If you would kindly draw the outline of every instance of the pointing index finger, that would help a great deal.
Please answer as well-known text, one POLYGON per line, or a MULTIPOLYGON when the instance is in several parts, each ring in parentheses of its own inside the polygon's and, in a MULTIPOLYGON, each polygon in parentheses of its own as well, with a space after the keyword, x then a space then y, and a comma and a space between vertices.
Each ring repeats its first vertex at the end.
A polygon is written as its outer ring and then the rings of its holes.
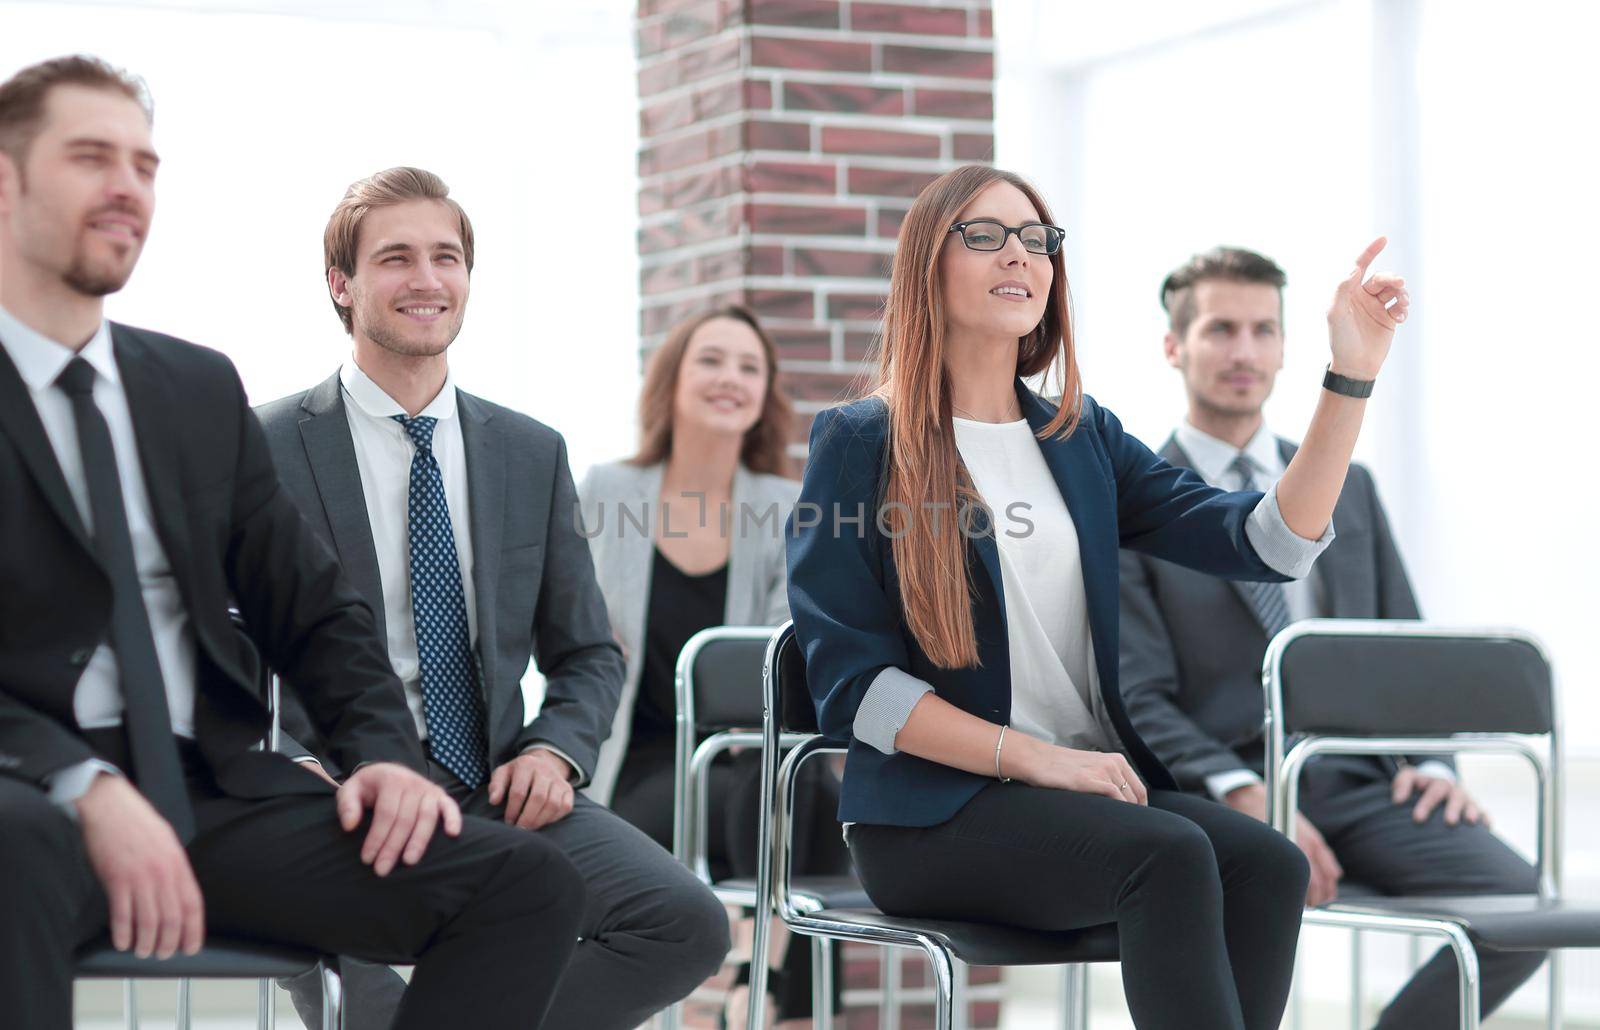
POLYGON ((1356 281, 1360 281, 1366 274, 1369 267, 1378 254, 1386 247, 1387 241, 1386 236, 1380 236, 1370 243, 1357 259, 1352 276, 1356 281))

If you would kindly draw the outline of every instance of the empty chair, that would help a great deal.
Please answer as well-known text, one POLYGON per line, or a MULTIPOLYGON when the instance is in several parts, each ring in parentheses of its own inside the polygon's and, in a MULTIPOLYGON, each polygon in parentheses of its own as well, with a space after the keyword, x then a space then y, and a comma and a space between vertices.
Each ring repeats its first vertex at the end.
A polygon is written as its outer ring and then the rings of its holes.
MULTIPOLYGON (((1479 1025, 1480 993, 1477 950, 1536 951, 1600 945, 1600 908, 1571 904, 1560 899, 1560 730, 1550 665, 1542 646, 1531 636, 1515 630, 1453 628, 1387 620, 1303 620, 1274 637, 1264 658, 1263 681, 1266 694, 1267 784, 1274 827, 1293 837, 1299 775, 1308 759, 1325 754, 1361 755, 1491 753, 1515 755, 1529 762, 1538 780, 1538 894, 1455 897, 1349 897, 1305 913, 1306 924, 1407 933, 1440 938, 1453 950, 1459 966, 1460 1027, 1473 1030, 1479 1025)), ((1549 1026, 1560 1026, 1560 976, 1552 955, 1549 1026)))

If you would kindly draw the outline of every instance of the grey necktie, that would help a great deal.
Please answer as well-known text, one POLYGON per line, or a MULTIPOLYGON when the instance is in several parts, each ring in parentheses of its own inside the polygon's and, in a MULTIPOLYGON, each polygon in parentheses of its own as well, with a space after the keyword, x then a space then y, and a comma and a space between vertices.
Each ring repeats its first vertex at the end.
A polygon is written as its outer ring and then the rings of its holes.
MULTIPOLYGON (((1283 586, 1279 583, 1239 581, 1238 585, 1269 640, 1291 623, 1291 619, 1283 586)), ((1234 459, 1228 468, 1238 475, 1240 480, 1239 489, 1248 491, 1257 489, 1249 459, 1241 452, 1234 459)))

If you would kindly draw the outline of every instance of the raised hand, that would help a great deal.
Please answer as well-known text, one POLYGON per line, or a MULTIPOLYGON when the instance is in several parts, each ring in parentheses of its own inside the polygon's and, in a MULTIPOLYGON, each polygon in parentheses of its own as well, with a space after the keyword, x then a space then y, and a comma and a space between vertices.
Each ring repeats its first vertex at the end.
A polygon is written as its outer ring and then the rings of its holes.
POLYGON ((1332 354, 1331 368, 1335 373, 1356 379, 1375 380, 1387 356, 1396 327, 1408 316, 1410 299, 1402 277, 1381 273, 1366 276, 1371 263, 1387 244, 1386 237, 1378 237, 1363 251, 1350 275, 1339 284, 1327 314, 1332 354))
POLYGON ((378 876, 386 876, 399 861, 411 866, 419 862, 441 821, 446 835, 454 837, 460 834, 463 820, 457 804, 444 790, 421 775, 397 763, 380 762, 363 766, 349 776, 335 796, 337 814, 344 831, 356 830, 366 809, 372 811, 372 821, 360 853, 362 862, 371 865, 378 876))
POLYGON ((186 853, 170 824, 155 809, 124 777, 102 773, 76 802, 88 858, 108 897, 110 933, 113 946, 122 951, 133 950, 137 956, 167 959, 180 949, 189 956, 199 951, 204 941, 204 903, 186 853))

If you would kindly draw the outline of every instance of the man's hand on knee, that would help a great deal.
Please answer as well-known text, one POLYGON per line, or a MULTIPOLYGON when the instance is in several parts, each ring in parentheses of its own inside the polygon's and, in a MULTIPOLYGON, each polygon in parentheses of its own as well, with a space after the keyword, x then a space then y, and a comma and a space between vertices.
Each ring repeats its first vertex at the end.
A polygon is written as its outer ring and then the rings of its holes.
POLYGON ((1392 782, 1392 798, 1395 804, 1405 804, 1416 794, 1417 800, 1413 810, 1413 820, 1420 824, 1426 822, 1436 808, 1443 803, 1445 824, 1456 826, 1463 818, 1467 823, 1489 825, 1488 816, 1458 782, 1421 773, 1416 767, 1407 765, 1401 768, 1392 782))
POLYGON ((186 853, 173 828, 138 791, 122 776, 102 773, 76 802, 88 857, 108 897, 112 944, 120 951, 132 949, 140 957, 170 958, 179 948, 191 956, 200 950, 204 940, 204 902, 186 853))
POLYGON ((489 785, 488 800, 495 805, 505 802, 504 819, 506 823, 529 829, 537 829, 558 821, 570 813, 574 803, 574 793, 571 781, 572 767, 556 753, 544 749, 533 749, 494 769, 489 785))
MULTIPOLYGON (((1306 856, 1311 871, 1306 900, 1306 907, 1318 907, 1334 900, 1343 871, 1331 849, 1315 826, 1302 813, 1296 812, 1295 843, 1306 856)), ((1229 792, 1223 800, 1228 806, 1263 822, 1267 821, 1265 787, 1261 784, 1255 783, 1242 786, 1229 792)))
POLYGON ((334 796, 341 826, 348 832, 359 827, 364 811, 372 810, 372 821, 361 850, 362 862, 371 865, 378 876, 386 876, 399 861, 411 866, 420 862, 432 837, 442 821, 444 832, 453 837, 461 833, 462 817, 456 802, 441 788, 419 774, 397 763, 382 762, 363 766, 350 775, 334 796))

